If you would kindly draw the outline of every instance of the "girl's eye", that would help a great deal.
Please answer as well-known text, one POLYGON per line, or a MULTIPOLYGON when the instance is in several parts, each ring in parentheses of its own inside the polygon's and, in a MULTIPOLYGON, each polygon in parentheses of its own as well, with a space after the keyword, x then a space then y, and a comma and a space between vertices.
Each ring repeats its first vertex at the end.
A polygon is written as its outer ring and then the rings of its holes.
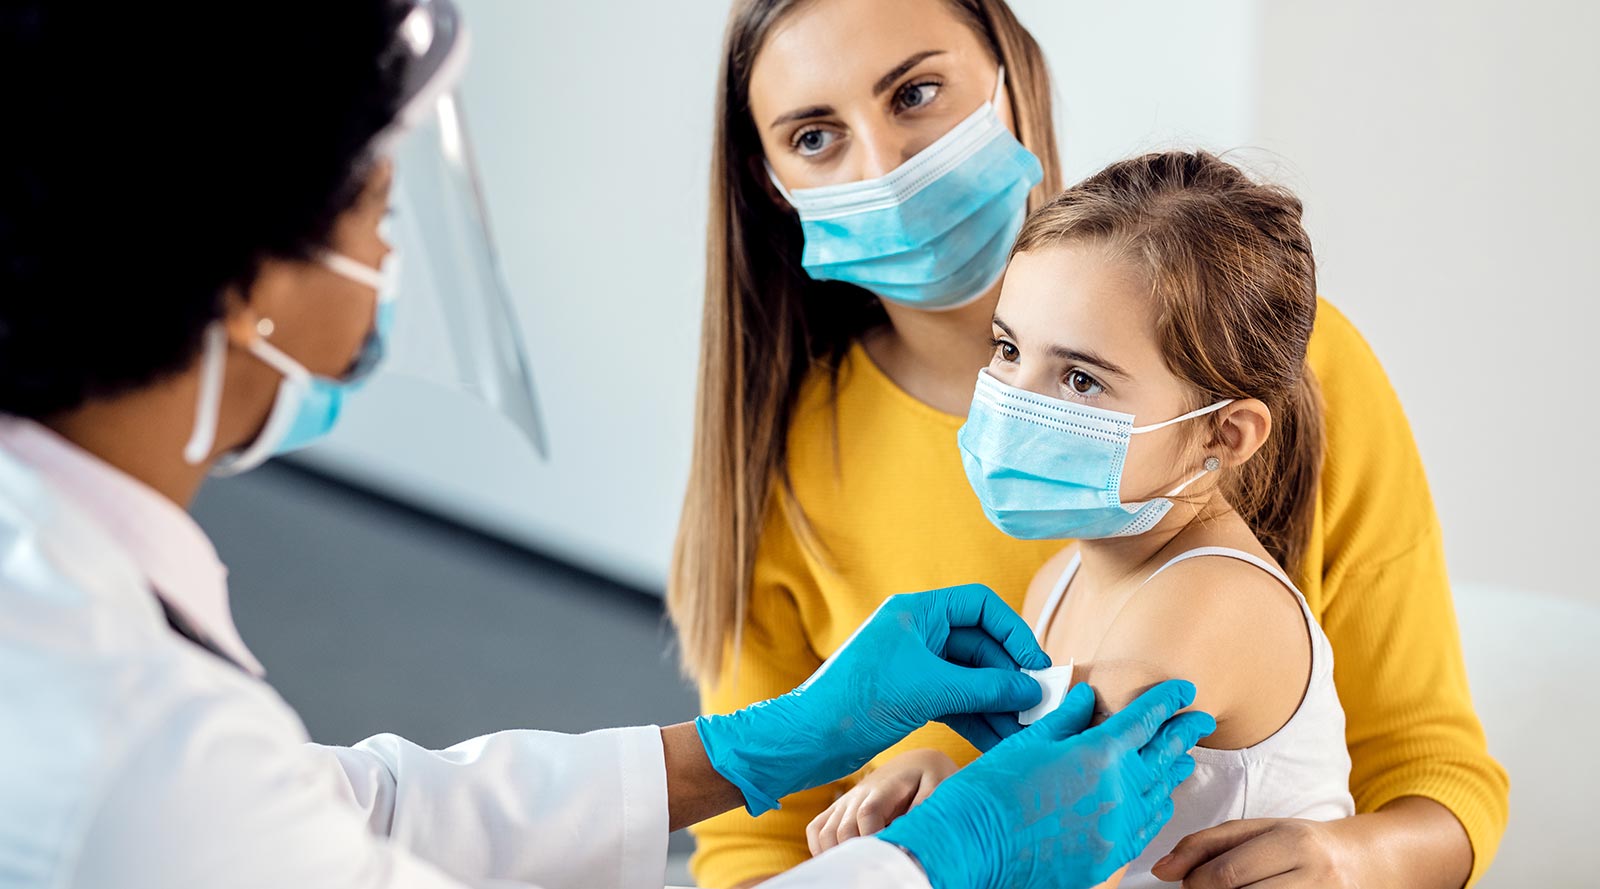
POLYGON ((1094 396, 1103 392, 1103 387, 1091 376, 1082 370, 1074 369, 1067 374, 1066 381, 1067 385, 1073 393, 1084 396, 1094 396))
POLYGON ((936 97, 941 85, 930 81, 906 85, 896 94, 895 105, 897 110, 902 111, 928 104, 936 97))
POLYGON ((826 150, 834 141, 836 135, 828 130, 812 128, 801 132, 794 138, 793 143, 796 151, 803 156, 814 156, 826 150))
POLYGON ((1002 360, 1008 362, 1015 362, 1019 357, 1019 351, 1015 345, 1007 341, 996 339, 993 342, 996 356, 1002 360))

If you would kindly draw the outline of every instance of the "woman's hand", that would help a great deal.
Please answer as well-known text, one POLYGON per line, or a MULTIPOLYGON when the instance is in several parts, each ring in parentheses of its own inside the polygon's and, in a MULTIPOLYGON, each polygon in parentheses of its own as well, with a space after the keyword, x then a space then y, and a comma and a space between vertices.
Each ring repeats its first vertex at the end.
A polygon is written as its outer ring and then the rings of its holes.
POLYGON ((806 832, 811 854, 817 855, 851 838, 873 835, 921 802, 942 782, 960 768, 950 757, 937 750, 917 750, 898 756, 872 772, 820 814, 807 827, 806 832))
POLYGON ((1324 823, 1295 819, 1236 820, 1187 836, 1151 870, 1159 880, 1183 883, 1184 889, 1308 889, 1312 887, 1405 887, 1409 889, 1457 889, 1464 885, 1472 867, 1472 851, 1464 830, 1446 808, 1431 800, 1416 797, 1399 799, 1379 811, 1324 823))

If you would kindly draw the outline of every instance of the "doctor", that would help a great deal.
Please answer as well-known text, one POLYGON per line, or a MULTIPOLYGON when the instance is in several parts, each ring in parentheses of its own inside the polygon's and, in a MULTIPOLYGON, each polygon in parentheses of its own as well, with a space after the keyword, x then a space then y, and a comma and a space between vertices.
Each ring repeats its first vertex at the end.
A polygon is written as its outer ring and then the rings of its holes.
POLYGON ((310 745, 301 722, 269 686, 231 621, 223 565, 184 509, 208 473, 242 471, 329 431, 347 394, 381 359, 392 310, 390 248, 380 235, 393 170, 386 149, 459 71, 461 27, 446 0, 140 4, 90 12, 39 0, 0 11, 0 56, 13 97, 14 159, 0 169, 0 885, 15 887, 660 887, 668 831, 739 805, 759 814, 786 794, 842 777, 931 719, 947 722, 988 752, 879 837, 851 842, 773 881, 773 887, 1093 886, 1135 855, 1171 813, 1168 795, 1193 767, 1186 751, 1214 725, 1204 713, 1175 714, 1193 699, 1187 683, 1166 682, 1099 727, 1088 728, 1093 696, 1081 687, 1041 722, 1021 730, 1014 713, 1041 700, 1038 684, 1018 671, 1049 664, 1020 619, 982 586, 894 597, 801 689, 728 716, 576 736, 508 730, 434 752, 384 734, 347 749, 310 745))

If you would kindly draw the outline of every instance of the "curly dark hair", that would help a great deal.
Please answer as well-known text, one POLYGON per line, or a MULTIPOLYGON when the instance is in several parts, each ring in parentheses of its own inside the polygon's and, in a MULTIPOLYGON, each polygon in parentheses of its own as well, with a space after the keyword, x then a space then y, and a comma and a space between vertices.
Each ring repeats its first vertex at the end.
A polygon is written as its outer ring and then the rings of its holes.
POLYGON ((401 60, 387 51, 408 5, 400 0, 305 0, 76 4, 54 0, 0 2, 0 76, 7 85, 6 160, 0 163, 0 412, 42 419, 144 386, 192 364, 205 326, 222 315, 225 291, 248 286, 268 258, 303 258, 328 239, 338 216, 360 196, 371 139, 393 119, 401 87, 401 60))

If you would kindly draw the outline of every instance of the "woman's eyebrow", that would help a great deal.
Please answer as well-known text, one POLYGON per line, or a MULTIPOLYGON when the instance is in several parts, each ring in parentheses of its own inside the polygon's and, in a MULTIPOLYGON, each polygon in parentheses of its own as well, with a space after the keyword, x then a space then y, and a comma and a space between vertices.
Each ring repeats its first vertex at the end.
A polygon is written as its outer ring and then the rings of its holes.
MULTIPOLYGON (((891 87, 895 81, 926 59, 937 55, 944 54, 945 50, 927 50, 912 54, 888 72, 875 83, 872 91, 874 96, 880 95, 891 87)), ((794 110, 779 116, 769 124, 769 128, 775 128, 789 123, 829 116, 835 112, 831 106, 819 105, 794 110)))
POLYGON ((769 124, 769 128, 773 128, 796 121, 824 117, 831 115, 835 112, 831 106, 813 106, 788 112, 775 119, 769 124))
POLYGON ((944 50, 926 50, 911 55, 884 75, 875 83, 872 91, 874 96, 880 95, 887 90, 900 78, 921 62, 930 57, 943 54, 944 50))

